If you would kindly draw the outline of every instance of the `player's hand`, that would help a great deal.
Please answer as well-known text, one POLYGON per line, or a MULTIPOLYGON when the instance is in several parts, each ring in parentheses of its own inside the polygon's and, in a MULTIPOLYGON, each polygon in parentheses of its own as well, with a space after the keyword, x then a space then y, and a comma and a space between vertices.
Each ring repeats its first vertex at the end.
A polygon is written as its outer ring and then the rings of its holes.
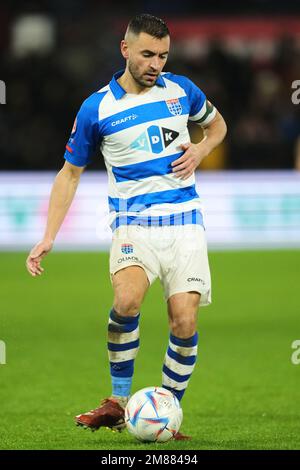
POLYGON ((194 172, 196 168, 197 168, 204 157, 207 156, 207 151, 204 145, 198 144, 187 143, 179 146, 185 151, 183 155, 179 158, 177 160, 173 161, 171 165, 175 174, 175 176, 184 180, 190 177, 194 172))
POLYGON ((27 269, 29 273, 30 274, 34 277, 35 277, 42 274, 44 270, 40 265, 41 261, 50 251, 52 249, 53 243, 52 241, 41 241, 36 244, 30 252, 28 258, 27 256, 26 265, 27 269))

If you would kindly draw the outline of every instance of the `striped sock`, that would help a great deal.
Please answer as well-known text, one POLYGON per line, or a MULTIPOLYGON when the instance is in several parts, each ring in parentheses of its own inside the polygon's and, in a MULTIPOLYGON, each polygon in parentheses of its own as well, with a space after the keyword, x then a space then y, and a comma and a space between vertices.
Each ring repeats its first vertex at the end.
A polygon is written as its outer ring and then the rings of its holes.
POLYGON ((180 402, 188 385, 189 380, 195 365, 197 357, 197 353, 198 333, 195 333, 192 337, 185 339, 178 338, 171 334, 170 335, 169 346, 164 361, 162 379, 162 386, 172 392, 177 397, 180 402))
POLYGON ((108 328, 108 353, 110 364, 110 370, 112 382, 112 396, 117 398, 121 397, 125 398, 130 395, 132 380, 134 369, 134 360, 137 354, 139 347, 139 314, 133 317, 125 317, 119 316, 113 308, 110 313, 108 328))

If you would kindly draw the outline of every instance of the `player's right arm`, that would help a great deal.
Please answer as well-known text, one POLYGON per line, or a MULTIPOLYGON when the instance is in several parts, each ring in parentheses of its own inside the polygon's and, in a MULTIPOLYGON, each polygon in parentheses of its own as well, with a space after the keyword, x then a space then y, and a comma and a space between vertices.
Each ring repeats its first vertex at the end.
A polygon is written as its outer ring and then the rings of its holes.
POLYGON ((72 202, 80 179, 80 176, 84 169, 84 167, 78 167, 66 161, 63 167, 55 178, 51 193, 48 212, 47 221, 45 232, 43 239, 34 246, 29 255, 26 261, 26 266, 29 273, 34 277, 38 275, 41 275, 44 269, 40 265, 42 259, 49 253, 52 248, 54 241, 72 202))
POLYGON ((26 261, 26 265, 28 272, 34 277, 43 273, 43 269, 40 264, 42 259, 47 255, 52 248, 55 238, 62 224, 74 197, 81 175, 84 169, 90 162, 101 137, 99 131, 98 107, 102 94, 95 93, 84 101, 75 119, 70 138, 66 146, 64 157, 66 161, 63 167, 56 177, 52 188, 48 213, 46 229, 43 239, 33 247, 26 261))

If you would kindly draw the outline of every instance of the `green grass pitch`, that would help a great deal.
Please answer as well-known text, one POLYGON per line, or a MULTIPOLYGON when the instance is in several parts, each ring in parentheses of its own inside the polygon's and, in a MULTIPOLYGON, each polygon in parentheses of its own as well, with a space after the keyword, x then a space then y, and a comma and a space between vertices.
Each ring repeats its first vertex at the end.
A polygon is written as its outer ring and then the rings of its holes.
MULTIPOLYGON (((108 313, 112 304, 112 291, 108 274, 108 253, 51 253, 44 262, 45 272, 41 278, 31 278, 25 271, 25 253, 0 253, 0 339, 6 343, 7 363, 0 366, 0 392, 1 416, 0 449, 148 449, 300 449, 300 365, 293 365, 291 361, 293 340, 300 339, 300 301, 299 290, 300 268, 300 251, 216 252, 210 254, 213 283, 213 305, 199 310, 199 352, 197 365, 182 403, 184 414, 182 432, 192 435, 192 441, 160 444, 142 444, 125 432, 121 434, 102 429, 95 433, 74 427, 73 416, 97 406, 100 400, 110 394, 110 382, 106 346, 106 329, 108 313)), ((141 348, 136 362, 133 391, 148 386, 161 384, 161 368, 168 340, 168 329, 165 305, 160 284, 156 282, 148 293, 141 311, 141 348)))

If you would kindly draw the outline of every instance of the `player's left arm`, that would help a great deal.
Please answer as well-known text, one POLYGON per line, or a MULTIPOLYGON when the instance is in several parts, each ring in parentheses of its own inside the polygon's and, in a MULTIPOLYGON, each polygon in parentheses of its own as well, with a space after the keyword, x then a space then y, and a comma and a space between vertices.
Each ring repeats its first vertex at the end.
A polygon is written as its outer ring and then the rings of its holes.
MULTIPOLYGON (((209 123, 204 126, 202 125, 204 137, 200 142, 195 144, 191 143, 182 144, 181 148, 185 151, 183 155, 172 163, 173 171, 176 175, 178 177, 184 180, 190 177, 203 159, 211 153, 224 139, 227 132, 227 127, 223 117, 216 109, 216 113, 215 116, 209 123)), ((208 106, 214 106, 209 102, 207 101, 208 106)))

